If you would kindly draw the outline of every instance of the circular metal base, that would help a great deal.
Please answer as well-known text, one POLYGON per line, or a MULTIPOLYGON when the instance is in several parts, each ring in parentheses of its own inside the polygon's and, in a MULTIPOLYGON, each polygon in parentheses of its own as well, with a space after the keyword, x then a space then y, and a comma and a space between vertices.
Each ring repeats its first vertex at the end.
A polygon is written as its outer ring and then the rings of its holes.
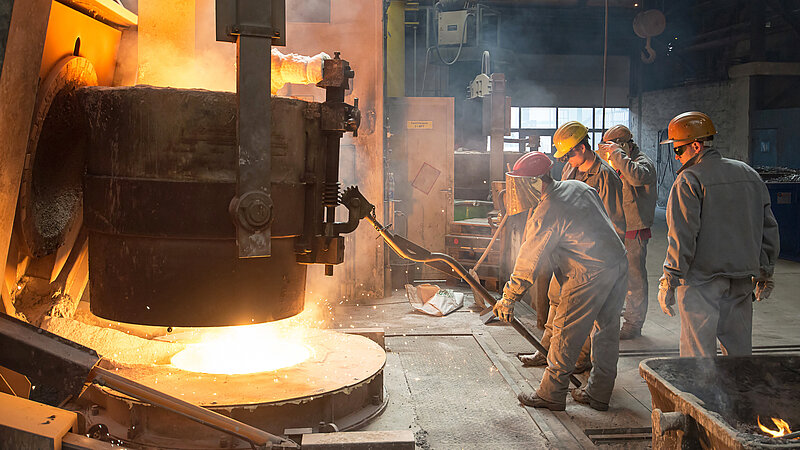
MULTIPOLYGON (((364 337, 320 330, 311 341, 314 354, 312 358, 295 366, 270 372, 241 375, 216 375, 182 371, 170 365, 121 367, 116 370, 118 374, 186 401, 194 403, 274 434, 281 435, 289 428, 311 428, 316 432, 321 425, 334 424, 341 431, 357 428, 381 413, 386 405, 387 397, 383 388, 383 370, 386 359, 385 352, 378 344, 364 337)), ((240 445, 225 434, 163 409, 139 401, 109 389, 91 386, 81 399, 81 409, 86 410, 87 428, 101 423, 107 426, 112 436, 131 445, 177 448, 235 448, 240 445)))

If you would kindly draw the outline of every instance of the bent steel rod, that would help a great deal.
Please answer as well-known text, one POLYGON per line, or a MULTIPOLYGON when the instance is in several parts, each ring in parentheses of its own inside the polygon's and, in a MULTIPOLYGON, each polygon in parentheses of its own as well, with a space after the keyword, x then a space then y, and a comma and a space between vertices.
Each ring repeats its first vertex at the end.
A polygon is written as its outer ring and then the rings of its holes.
POLYGON ((140 384, 102 368, 95 366, 90 375, 90 380, 100 385, 109 387, 121 393, 163 408, 219 431, 229 434, 245 441, 258 448, 269 448, 273 444, 291 447, 300 448, 294 442, 269 433, 210 410, 182 400, 140 384))
MULTIPOLYGON (((445 263, 456 274, 468 283, 470 287, 481 295, 488 304, 493 306, 496 302, 495 298, 455 259, 447 254, 431 252, 399 236, 395 236, 379 223, 372 212, 365 217, 376 229, 391 248, 400 256, 412 261, 425 263, 436 269, 448 272, 447 267, 442 267, 441 263, 445 263)), ((549 352, 534 335, 514 316, 510 323, 515 330, 546 357, 549 352)), ((570 381, 577 387, 581 387, 582 383, 575 375, 570 375, 570 381)))

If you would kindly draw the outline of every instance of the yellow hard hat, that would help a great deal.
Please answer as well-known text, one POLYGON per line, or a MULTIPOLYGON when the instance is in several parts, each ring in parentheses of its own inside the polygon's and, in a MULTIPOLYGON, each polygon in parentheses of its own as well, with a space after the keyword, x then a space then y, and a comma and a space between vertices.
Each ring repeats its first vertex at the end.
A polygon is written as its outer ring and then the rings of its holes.
POLYGON ((668 139, 661 142, 661 144, 667 144, 672 143, 674 147, 678 147, 715 135, 717 132, 709 116, 701 112, 693 111, 689 111, 678 115, 671 120, 668 127, 668 139))
POLYGON ((554 156, 556 159, 560 158, 570 151, 574 147, 583 141, 588 135, 588 130, 582 123, 575 121, 570 121, 560 126, 553 135, 553 143, 556 149, 554 156))

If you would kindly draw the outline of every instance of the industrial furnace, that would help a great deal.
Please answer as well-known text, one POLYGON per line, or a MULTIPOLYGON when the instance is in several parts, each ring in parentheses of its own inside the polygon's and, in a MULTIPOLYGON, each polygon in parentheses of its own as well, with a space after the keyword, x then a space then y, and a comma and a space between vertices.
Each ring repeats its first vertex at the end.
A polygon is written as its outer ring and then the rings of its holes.
MULTIPOLYGON (((47 400, 79 415, 73 432, 132 447, 206 448, 249 448, 253 442, 232 431, 235 427, 214 412, 281 436, 288 427, 331 432, 355 428, 381 412, 386 404, 382 374, 386 356, 377 331, 366 332, 375 339, 315 329, 296 315, 305 309, 307 266, 321 263, 329 276, 344 259, 344 235, 354 231, 363 213, 339 184, 339 144, 345 132, 357 136, 361 118, 357 100, 344 102, 356 72, 340 54, 318 59, 297 57, 277 68, 271 46, 285 42, 284 1, 217 1, 217 39, 236 43, 237 93, 126 84, 122 73, 131 73, 117 53, 129 48, 139 18, 115 2, 106 0, 50 2, 39 85, 20 183, 20 194, 5 281, 15 293, 3 301, 7 312, 96 350, 103 359, 81 356, 84 369, 71 375, 93 383, 72 393, 41 368, 28 347, 60 348, 64 342, 42 330, 34 332, 51 340, 38 341, 23 324, 3 320, 0 335, 15 351, 4 352, 0 365, 27 375, 42 389, 55 384, 47 400), (299 81, 316 85, 325 92, 323 103, 269 95, 274 71, 299 72, 299 81), (349 211, 337 222, 336 209, 343 202, 349 211), (18 283, 20 274, 35 274, 26 283, 18 283), (197 404, 213 413, 197 412, 197 404)), ((9 29, 11 38, 23 33, 21 26, 9 29)), ((276 438, 271 443, 291 446, 291 442, 276 438)), ((29 14, 48 14, 34 7, 29 14)))

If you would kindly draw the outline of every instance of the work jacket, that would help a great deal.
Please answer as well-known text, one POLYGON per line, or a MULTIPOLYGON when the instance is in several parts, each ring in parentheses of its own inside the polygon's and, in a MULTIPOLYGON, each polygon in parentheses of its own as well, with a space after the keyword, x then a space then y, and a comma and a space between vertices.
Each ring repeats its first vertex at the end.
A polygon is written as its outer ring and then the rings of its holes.
POLYGON ((555 182, 546 186, 541 201, 527 221, 525 239, 520 249, 510 280, 506 283, 503 294, 505 298, 518 300, 532 284, 538 268, 549 259, 571 283, 584 283, 600 272, 613 269, 625 258, 626 253, 624 245, 615 230, 596 191, 584 183, 573 180, 555 182))
POLYGON ((626 222, 623 204, 622 182, 616 171, 605 162, 599 156, 595 155, 595 161, 590 167, 587 172, 580 172, 577 168, 573 168, 569 163, 565 165, 562 171, 561 180, 576 180, 584 182, 596 190, 608 215, 613 223, 615 229, 622 239, 626 231, 626 222))
POLYGON ((748 165, 740 161, 724 158, 714 149, 706 149, 681 167, 670 191, 666 214, 668 229, 668 247, 664 267, 664 276, 671 287, 682 285, 698 285, 709 281, 716 277, 745 278, 761 275, 771 277, 779 251, 779 237, 777 223, 771 210, 768 190, 758 174, 748 165))
POLYGON ((630 155, 626 154, 620 147, 610 153, 609 158, 613 166, 617 171, 622 182, 623 206, 627 231, 646 229, 652 227, 657 197, 657 172, 652 162, 645 154, 641 152, 636 144, 632 144, 630 155))

